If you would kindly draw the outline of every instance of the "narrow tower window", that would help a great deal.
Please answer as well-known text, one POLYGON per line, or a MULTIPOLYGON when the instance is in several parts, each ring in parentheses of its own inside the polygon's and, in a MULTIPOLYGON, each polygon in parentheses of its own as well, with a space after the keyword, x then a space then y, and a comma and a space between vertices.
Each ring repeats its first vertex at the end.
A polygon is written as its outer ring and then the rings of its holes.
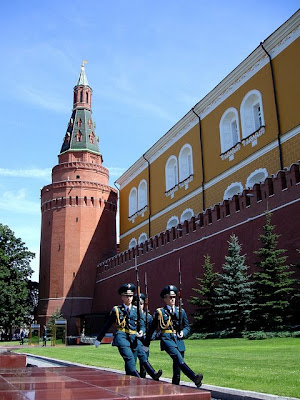
POLYGON ((90 143, 93 144, 94 144, 95 140, 95 136, 93 132, 91 132, 90 137, 90 143))
POLYGON ((80 130, 78 130, 76 134, 76 142, 82 142, 82 134, 80 130))
POLYGON ((82 126, 82 121, 80 117, 77 121, 77 126, 80 127, 82 126))

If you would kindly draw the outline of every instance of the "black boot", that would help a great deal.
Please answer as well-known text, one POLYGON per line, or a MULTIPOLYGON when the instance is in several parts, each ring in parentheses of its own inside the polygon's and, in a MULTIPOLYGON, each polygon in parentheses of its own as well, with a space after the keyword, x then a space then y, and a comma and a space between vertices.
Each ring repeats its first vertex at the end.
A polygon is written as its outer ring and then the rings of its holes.
POLYGON ((138 372, 137 371, 133 371, 130 373, 127 374, 133 376, 140 378, 140 376, 138 372))
POLYGON ((144 366, 142 365, 140 365, 140 373, 139 373, 141 378, 146 378, 146 370, 144 366))
POLYGON ((162 370, 155 371, 148 361, 147 362, 143 362, 142 366, 143 365, 146 371, 151 377, 153 380, 158 381, 159 381, 159 379, 162 374, 162 370))
POLYGON ((180 363, 180 368, 185 375, 196 384, 197 387, 200 387, 202 384, 203 375, 200 373, 196 375, 188 366, 186 363, 182 363, 181 365, 180 363))
POLYGON ((176 375, 174 376, 173 374, 172 380, 172 384, 177 385, 181 384, 180 383, 180 376, 176 375))

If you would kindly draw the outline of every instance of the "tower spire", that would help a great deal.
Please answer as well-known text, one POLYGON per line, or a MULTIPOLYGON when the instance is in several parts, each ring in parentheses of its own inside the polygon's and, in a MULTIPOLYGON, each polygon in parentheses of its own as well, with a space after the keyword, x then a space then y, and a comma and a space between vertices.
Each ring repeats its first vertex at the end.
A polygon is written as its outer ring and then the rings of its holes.
POLYGON ((74 87, 73 110, 64 139, 61 149, 60 154, 68 152, 73 152, 88 151, 92 153, 100 155, 99 144, 99 139, 95 132, 95 124, 92 119, 91 101, 92 99, 92 90, 88 83, 85 71, 86 60, 83 60, 81 67, 81 71, 76 86, 74 87))
POLYGON ((85 71, 85 64, 89 63, 88 62, 87 60, 83 60, 81 67, 81 70, 78 81, 76 86, 80 86, 81 85, 85 86, 89 86, 85 71))

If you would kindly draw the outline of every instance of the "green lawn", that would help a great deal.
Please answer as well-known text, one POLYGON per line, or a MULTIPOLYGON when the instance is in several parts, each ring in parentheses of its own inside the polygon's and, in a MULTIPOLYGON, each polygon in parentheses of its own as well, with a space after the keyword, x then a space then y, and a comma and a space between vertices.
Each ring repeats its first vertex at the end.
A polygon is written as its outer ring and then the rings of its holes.
MULTIPOLYGON (((185 359, 189 366, 197 372, 202 372, 204 376, 203 383, 213 385, 267 393, 275 395, 293 397, 300 397, 300 338, 275 338, 261 341, 252 341, 245 339, 226 339, 194 340, 186 341, 186 354, 185 359)), ((45 347, 23 347, 20 351, 89 365, 123 369, 123 362, 116 348, 109 345, 101 345, 97 350, 93 346, 45 347)), ((150 361, 155 369, 163 369, 163 377, 172 377, 172 361, 166 353, 160 351, 158 342, 152 342, 150 349, 150 361)), ((189 381, 183 374, 182 379, 189 381)))

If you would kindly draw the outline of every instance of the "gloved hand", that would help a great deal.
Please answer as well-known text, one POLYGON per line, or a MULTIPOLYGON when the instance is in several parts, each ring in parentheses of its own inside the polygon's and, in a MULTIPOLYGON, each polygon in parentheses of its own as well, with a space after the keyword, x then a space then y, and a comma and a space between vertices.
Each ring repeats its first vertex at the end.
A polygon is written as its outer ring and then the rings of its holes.
POLYGON ((136 336, 139 338, 143 337, 144 334, 142 330, 140 330, 140 331, 136 333, 136 336))
POLYGON ((177 332, 177 337, 180 339, 184 338, 183 337, 183 331, 179 331, 181 332, 177 332))
POLYGON ((143 350, 147 353, 149 351, 149 347, 145 346, 143 346, 143 350))
POLYGON ((97 340, 95 340, 94 344, 97 349, 101 343, 102 342, 100 342, 97 340))

